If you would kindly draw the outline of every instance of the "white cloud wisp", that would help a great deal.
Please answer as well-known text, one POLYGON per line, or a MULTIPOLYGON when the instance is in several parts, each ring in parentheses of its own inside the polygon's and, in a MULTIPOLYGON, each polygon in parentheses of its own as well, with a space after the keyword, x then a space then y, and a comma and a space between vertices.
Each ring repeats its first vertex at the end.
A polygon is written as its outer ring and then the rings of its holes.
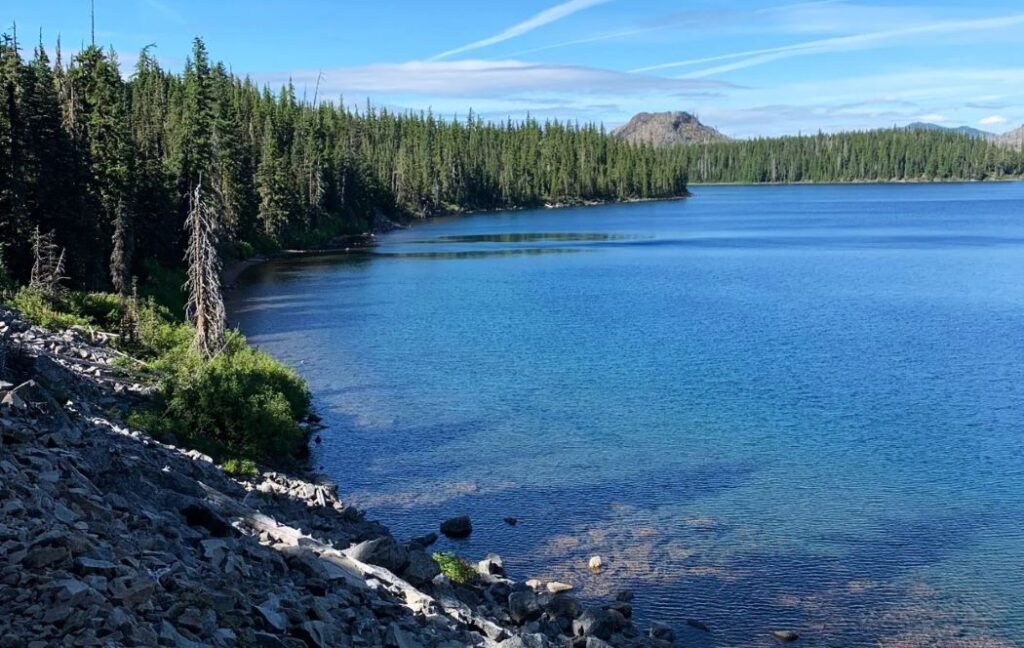
POLYGON ((516 38, 539 28, 563 19, 586 9, 613 1, 614 0, 569 0, 545 10, 492 36, 443 52, 434 56, 430 60, 436 61, 463 53, 483 48, 516 38))

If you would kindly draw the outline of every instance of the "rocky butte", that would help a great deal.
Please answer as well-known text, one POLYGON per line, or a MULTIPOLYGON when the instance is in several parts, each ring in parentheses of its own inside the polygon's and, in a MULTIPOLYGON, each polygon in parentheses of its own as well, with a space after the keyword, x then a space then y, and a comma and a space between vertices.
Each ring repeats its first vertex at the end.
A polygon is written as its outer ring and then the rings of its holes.
POLYGON ((643 112, 634 116, 628 123, 613 130, 612 136, 625 141, 640 144, 649 144, 660 147, 682 144, 705 143, 726 141, 730 139, 719 131, 700 122, 698 118, 688 112, 671 112, 651 113, 643 112))

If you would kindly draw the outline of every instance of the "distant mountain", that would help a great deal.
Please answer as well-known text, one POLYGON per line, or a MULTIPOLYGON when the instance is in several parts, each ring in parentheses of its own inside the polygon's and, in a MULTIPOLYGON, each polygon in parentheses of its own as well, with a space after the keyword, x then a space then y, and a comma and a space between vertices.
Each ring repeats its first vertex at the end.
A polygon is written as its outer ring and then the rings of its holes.
POLYGON ((936 124, 923 122, 914 122, 904 127, 905 130, 934 130, 955 132, 977 138, 992 139, 996 137, 995 134, 985 131, 967 126, 951 127, 947 127, 936 124))
POLYGON ((680 144, 701 143, 724 141, 731 139, 714 128, 704 125, 692 114, 685 112, 644 113, 636 115, 626 124, 612 131, 613 136, 628 142, 652 144, 658 147, 680 144))
POLYGON ((1013 148, 1024 149, 1024 126, 1021 127, 998 136, 993 136, 993 141, 1002 146, 1013 148))

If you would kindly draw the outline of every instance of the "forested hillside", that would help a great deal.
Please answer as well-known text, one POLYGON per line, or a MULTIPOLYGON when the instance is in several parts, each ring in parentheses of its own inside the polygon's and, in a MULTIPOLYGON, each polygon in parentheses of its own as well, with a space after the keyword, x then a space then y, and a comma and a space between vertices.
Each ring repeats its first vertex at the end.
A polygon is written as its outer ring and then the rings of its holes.
POLYGON ((224 64, 212 64, 203 43, 197 39, 183 74, 165 72, 147 49, 134 68, 121 75, 116 54, 91 45, 66 62, 58 49, 52 61, 40 45, 28 61, 13 38, 5 37, 0 46, 0 237, 8 270, 22 282, 29 277, 34 233, 54 233, 56 249, 67 249, 63 269, 74 286, 122 290, 156 261, 168 268, 182 265, 187 200, 197 186, 216 206, 222 247, 266 249, 323 240, 339 233, 364 230, 380 214, 389 217, 591 200, 668 197, 686 194, 683 152, 632 145, 607 137, 599 127, 535 122, 488 124, 476 117, 441 120, 429 114, 400 114, 371 108, 354 111, 316 97, 298 99, 292 86, 273 91, 232 75, 224 64))
POLYGON ((993 144, 987 140, 948 130, 915 130, 894 129, 860 132, 717 142, 682 146, 691 183, 846 182, 944 180, 980 180, 1013 177, 1024 174, 1024 158, 1020 152, 993 144))

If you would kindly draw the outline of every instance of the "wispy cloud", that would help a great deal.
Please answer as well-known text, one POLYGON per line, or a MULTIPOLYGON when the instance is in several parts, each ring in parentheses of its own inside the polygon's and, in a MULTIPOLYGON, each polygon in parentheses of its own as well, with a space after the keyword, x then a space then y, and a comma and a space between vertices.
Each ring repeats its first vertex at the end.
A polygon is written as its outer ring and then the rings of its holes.
MULTIPOLYGON (((636 74, 583 66, 535 64, 512 60, 507 61, 464 60, 460 61, 421 61, 392 64, 379 64, 326 70, 321 88, 326 94, 357 92, 410 95, 478 97, 506 95, 511 92, 529 93, 548 92, 586 94, 631 94, 650 92, 681 95, 686 93, 733 87, 721 81, 678 79, 636 74)), ((299 86, 306 80, 315 83, 318 72, 292 72, 279 77, 267 76, 262 78, 265 82, 276 83, 292 77, 299 86)))
POLYGON ((166 18, 181 25, 185 25, 187 22, 183 15, 171 6, 161 0, 145 0, 146 4, 161 14, 166 18))
POLYGON ((935 113, 918 116, 917 120, 924 122, 937 123, 943 123, 949 121, 949 118, 944 115, 935 113))
POLYGON ((903 42, 904 38, 921 35, 960 34, 971 32, 997 30, 1024 24, 1024 13, 999 17, 971 20, 937 22, 896 29, 823 39, 779 47, 740 51, 716 56, 684 60, 637 68, 632 72, 648 72, 733 59, 743 59, 736 62, 700 70, 684 75, 691 78, 712 76, 788 58, 833 52, 873 48, 896 42, 903 42))
POLYGON ((993 115, 981 119, 979 122, 980 125, 985 126, 993 126, 1002 125, 1008 123, 1008 119, 1001 115, 993 115))
POLYGON ((617 39, 647 33, 664 30, 674 26, 670 24, 668 25, 660 25, 652 27, 645 27, 598 34, 590 37, 581 38, 515 52, 509 55, 515 57, 577 45, 586 44, 617 39))
POLYGON ((545 10, 492 36, 443 52, 431 58, 431 60, 439 60, 463 53, 480 49, 516 38, 539 28, 558 21, 586 9, 613 1, 614 0, 569 0, 545 10))

